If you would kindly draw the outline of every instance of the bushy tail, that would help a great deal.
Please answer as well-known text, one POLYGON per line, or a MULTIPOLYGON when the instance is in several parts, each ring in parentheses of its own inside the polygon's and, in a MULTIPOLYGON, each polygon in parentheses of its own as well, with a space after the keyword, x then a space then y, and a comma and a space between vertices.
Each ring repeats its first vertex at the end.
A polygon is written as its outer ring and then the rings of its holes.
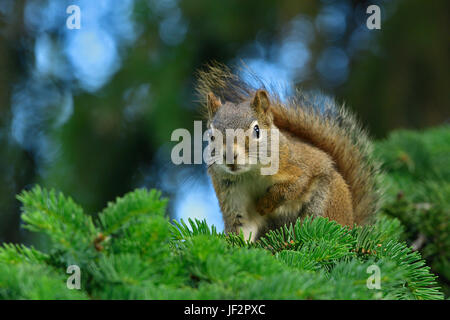
POLYGON ((376 162, 372 157, 372 146, 365 131, 359 125, 352 114, 347 111, 344 106, 337 106, 333 100, 316 95, 317 101, 313 100, 298 92, 286 105, 278 104, 272 110, 275 125, 282 130, 288 131, 326 152, 334 161, 338 170, 348 185, 351 191, 355 220, 356 224, 365 224, 377 210, 381 194, 376 184, 379 168, 376 162))
POLYGON ((372 157, 372 145, 366 133, 361 127, 352 114, 347 111, 344 106, 339 106, 331 99, 319 94, 305 94, 298 90, 282 99, 280 97, 287 96, 281 89, 266 85, 247 69, 241 70, 245 73, 246 81, 242 76, 234 74, 226 67, 215 62, 199 73, 197 92, 202 103, 208 92, 212 92, 223 101, 238 103, 250 98, 257 89, 264 89, 269 92, 272 104, 272 111, 275 125, 281 130, 290 132, 329 154, 334 161, 337 169, 348 185, 351 191, 355 220, 356 224, 366 224, 378 209, 381 193, 376 181, 379 173, 379 167, 377 163, 372 157))

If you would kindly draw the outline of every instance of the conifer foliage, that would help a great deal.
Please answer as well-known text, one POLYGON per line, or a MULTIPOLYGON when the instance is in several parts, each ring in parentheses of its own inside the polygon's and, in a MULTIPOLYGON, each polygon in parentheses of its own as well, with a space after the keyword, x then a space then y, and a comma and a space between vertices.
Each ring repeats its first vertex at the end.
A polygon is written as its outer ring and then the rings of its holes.
POLYGON ((382 299, 440 299, 442 295, 433 276, 418 253, 413 251, 405 244, 398 241, 402 228, 397 219, 381 217, 374 226, 348 229, 324 218, 309 219, 270 233, 259 242, 249 243, 240 235, 227 236, 210 227, 203 221, 193 220, 170 223, 165 216, 166 200, 161 199, 158 191, 136 190, 110 204, 93 220, 71 199, 59 193, 36 187, 30 191, 25 191, 18 197, 23 205, 23 220, 27 229, 46 234, 49 249, 46 253, 25 246, 5 244, 0 250, 0 297, 4 299, 382 299), (68 289, 66 269, 68 265, 77 265, 81 271, 81 290, 68 289), (380 289, 369 289, 366 282, 370 275, 367 270, 372 264, 380 268, 380 289))
POLYGON ((382 212, 389 216, 398 218, 405 229, 401 239, 406 241, 413 249, 421 252, 423 258, 425 258, 433 273, 439 276, 439 281, 447 298, 450 294, 449 286, 450 282, 450 125, 446 125, 421 132, 406 130, 393 131, 387 140, 376 143, 376 153, 384 163, 383 168, 385 172, 384 183, 386 187, 386 200, 382 212))

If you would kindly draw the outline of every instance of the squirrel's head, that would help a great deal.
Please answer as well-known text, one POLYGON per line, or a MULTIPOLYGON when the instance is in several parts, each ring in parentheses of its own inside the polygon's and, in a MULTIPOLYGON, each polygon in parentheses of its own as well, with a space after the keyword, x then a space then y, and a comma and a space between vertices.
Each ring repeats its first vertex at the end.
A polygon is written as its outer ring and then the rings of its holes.
POLYGON ((212 165, 217 166, 225 172, 234 175, 246 172, 260 167, 259 150, 269 150, 270 146, 271 132, 274 128, 272 114, 270 108, 271 104, 268 93, 264 90, 257 90, 253 97, 238 104, 227 102, 222 103, 213 93, 208 93, 207 98, 208 126, 210 139, 210 143, 215 143, 219 153, 212 154, 216 161, 212 165))

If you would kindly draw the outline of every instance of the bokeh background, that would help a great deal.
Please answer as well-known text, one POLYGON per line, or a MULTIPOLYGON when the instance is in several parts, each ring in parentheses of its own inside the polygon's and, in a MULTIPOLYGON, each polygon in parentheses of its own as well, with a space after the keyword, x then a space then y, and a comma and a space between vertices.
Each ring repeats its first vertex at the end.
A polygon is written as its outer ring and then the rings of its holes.
POLYGON ((20 227, 20 207, 14 195, 37 184, 57 189, 71 196, 93 215, 116 197, 138 187, 159 188, 170 198, 169 214, 174 218, 205 218, 221 230, 223 226, 217 202, 203 165, 175 166, 170 162, 170 150, 177 143, 169 141, 172 131, 178 128, 192 129, 194 120, 201 119, 194 91, 196 71, 212 59, 231 65, 243 61, 257 74, 267 81, 290 81, 307 90, 319 90, 344 102, 355 111, 374 137, 380 139, 395 128, 419 129, 448 122, 450 117, 450 2, 443 0, 425 2, 419 0, 391 1, 229 0, 225 1, 205 0, 71 0, 0 0, 0 242, 31 242, 30 235, 20 227), (72 3, 81 8, 81 30, 71 30, 66 28, 67 8, 72 3), (381 7, 381 30, 368 30, 366 9, 372 3, 381 7))

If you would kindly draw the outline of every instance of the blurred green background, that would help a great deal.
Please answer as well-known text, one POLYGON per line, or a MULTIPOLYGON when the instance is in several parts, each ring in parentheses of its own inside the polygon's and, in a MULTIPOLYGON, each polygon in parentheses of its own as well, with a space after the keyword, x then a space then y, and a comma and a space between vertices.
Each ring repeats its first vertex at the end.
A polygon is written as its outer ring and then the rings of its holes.
POLYGON ((243 61, 256 73, 268 81, 290 81, 307 90, 318 90, 335 97, 355 111, 374 137, 383 138, 393 129, 402 128, 415 129, 448 123, 450 118, 450 43, 448 33, 450 29, 450 1, 322 1, 162 0, 72 0, 1 0, 0 5, 0 242, 30 242, 29 236, 20 226, 20 210, 15 195, 37 183, 63 191, 93 213, 104 207, 106 203, 136 187, 158 187, 171 198, 169 212, 174 218, 187 217, 205 218, 221 230, 221 219, 216 200, 203 166, 175 166, 170 162, 171 134, 175 128, 193 129, 193 120, 200 120, 194 91, 196 70, 213 59, 230 65, 243 61), (73 3, 81 8, 81 30, 71 30, 66 27, 66 7, 73 3), (381 30, 368 30, 366 9, 372 3, 381 7, 381 30))

